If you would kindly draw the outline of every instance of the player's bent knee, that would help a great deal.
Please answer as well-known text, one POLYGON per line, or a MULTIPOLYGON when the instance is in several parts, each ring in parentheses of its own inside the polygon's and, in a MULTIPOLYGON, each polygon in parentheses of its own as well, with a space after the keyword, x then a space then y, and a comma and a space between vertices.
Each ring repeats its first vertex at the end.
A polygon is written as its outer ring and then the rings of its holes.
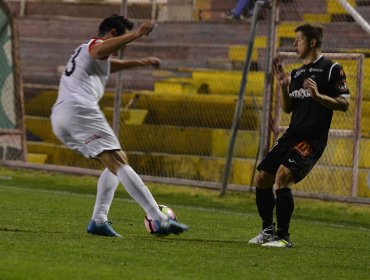
POLYGON ((278 170, 278 172, 277 172, 274 185, 276 189, 280 189, 283 188, 288 187, 294 183, 294 177, 292 172, 286 167, 282 165, 278 170))
POLYGON ((264 188, 262 189, 271 188, 274 182, 274 175, 268 173, 263 171, 262 171, 257 175, 256 180, 256 184, 258 188, 264 188))
POLYGON ((105 151, 98 155, 97 159, 98 158, 104 166, 108 168, 112 173, 116 174, 117 169, 121 166, 127 164, 128 164, 126 153, 122 150, 116 150, 114 151, 105 151))
POLYGON ((113 155, 115 159, 115 161, 121 165, 124 164, 128 164, 128 160, 127 155, 123 150, 116 150, 118 151, 113 151, 113 155))

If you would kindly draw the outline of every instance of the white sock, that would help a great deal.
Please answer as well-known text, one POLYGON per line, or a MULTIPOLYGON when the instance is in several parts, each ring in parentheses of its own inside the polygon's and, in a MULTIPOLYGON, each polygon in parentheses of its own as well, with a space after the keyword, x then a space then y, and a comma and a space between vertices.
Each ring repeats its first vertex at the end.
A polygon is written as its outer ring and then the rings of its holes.
POLYGON ((93 220, 99 223, 104 223, 108 218, 108 214, 114 195, 116 189, 119 183, 119 179, 112 173, 106 168, 101 174, 98 181, 97 188, 97 193, 96 200, 92 217, 92 221, 93 220))
POLYGON ((160 211, 158 205, 149 190, 135 171, 128 165, 123 165, 117 169, 116 173, 118 178, 119 178, 126 190, 130 195, 145 211, 147 213, 155 220, 163 220, 167 219, 165 215, 160 211))

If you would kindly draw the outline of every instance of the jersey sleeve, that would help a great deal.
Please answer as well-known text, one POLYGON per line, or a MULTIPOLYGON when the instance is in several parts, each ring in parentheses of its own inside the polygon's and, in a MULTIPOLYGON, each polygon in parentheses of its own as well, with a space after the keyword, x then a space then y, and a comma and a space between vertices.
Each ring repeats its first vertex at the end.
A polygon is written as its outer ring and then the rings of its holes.
POLYGON ((341 96, 346 98, 350 98, 350 93, 348 88, 347 85, 346 79, 346 75, 343 68, 340 64, 333 64, 329 73, 329 80, 331 91, 331 96, 336 97, 341 96))
MULTIPOLYGON (((93 39, 88 42, 87 41, 88 47, 88 48, 90 56, 91 56, 91 50, 97 45, 103 42, 104 40, 100 38, 95 38, 93 39)), ((109 56, 105 56, 107 57, 100 58, 100 60, 106 60, 110 57, 109 56)))
POLYGON ((98 44, 104 41, 101 39, 95 38, 93 39, 88 42, 89 48, 89 53, 90 53, 92 48, 98 44))

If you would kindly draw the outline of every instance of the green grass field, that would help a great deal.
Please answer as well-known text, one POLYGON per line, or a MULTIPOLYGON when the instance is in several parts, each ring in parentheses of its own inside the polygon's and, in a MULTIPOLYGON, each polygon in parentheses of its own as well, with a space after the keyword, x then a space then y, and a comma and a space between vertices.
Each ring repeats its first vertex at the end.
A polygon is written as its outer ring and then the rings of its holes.
POLYGON ((249 245, 248 240, 259 232, 260 224, 254 202, 254 194, 229 193, 223 198, 218 197, 218 192, 203 189, 155 184, 148 184, 158 203, 167 205, 174 209, 180 221, 189 225, 190 231, 182 235, 160 238, 152 236, 146 232, 143 221, 144 211, 128 197, 122 186, 117 191, 110 214, 115 230, 123 235, 123 239, 92 236, 85 233, 85 228, 90 218, 95 199, 96 178, 84 176, 71 176, 28 170, 13 170, 0 167, 0 279, 279 279, 370 279, 370 207, 350 204, 301 199, 295 199, 296 209, 292 220, 291 235, 294 245, 293 249, 267 248, 249 245))

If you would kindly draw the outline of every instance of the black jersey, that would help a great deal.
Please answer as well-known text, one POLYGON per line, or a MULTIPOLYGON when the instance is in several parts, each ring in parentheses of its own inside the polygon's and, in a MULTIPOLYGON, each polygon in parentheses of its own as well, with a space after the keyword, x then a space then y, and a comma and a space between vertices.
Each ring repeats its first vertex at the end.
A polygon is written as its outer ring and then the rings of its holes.
POLYGON ((321 55, 318 59, 311 63, 304 65, 297 69, 294 69, 291 73, 291 82, 289 86, 289 96, 292 100, 293 109, 290 124, 284 136, 296 140, 301 140, 316 141, 326 146, 330 126, 332 118, 333 110, 326 108, 311 97, 310 93, 303 85, 304 81, 309 78, 313 79, 317 84, 319 93, 327 95, 331 97, 336 97, 340 96, 349 97, 349 91, 346 85, 346 76, 341 65, 321 55))

